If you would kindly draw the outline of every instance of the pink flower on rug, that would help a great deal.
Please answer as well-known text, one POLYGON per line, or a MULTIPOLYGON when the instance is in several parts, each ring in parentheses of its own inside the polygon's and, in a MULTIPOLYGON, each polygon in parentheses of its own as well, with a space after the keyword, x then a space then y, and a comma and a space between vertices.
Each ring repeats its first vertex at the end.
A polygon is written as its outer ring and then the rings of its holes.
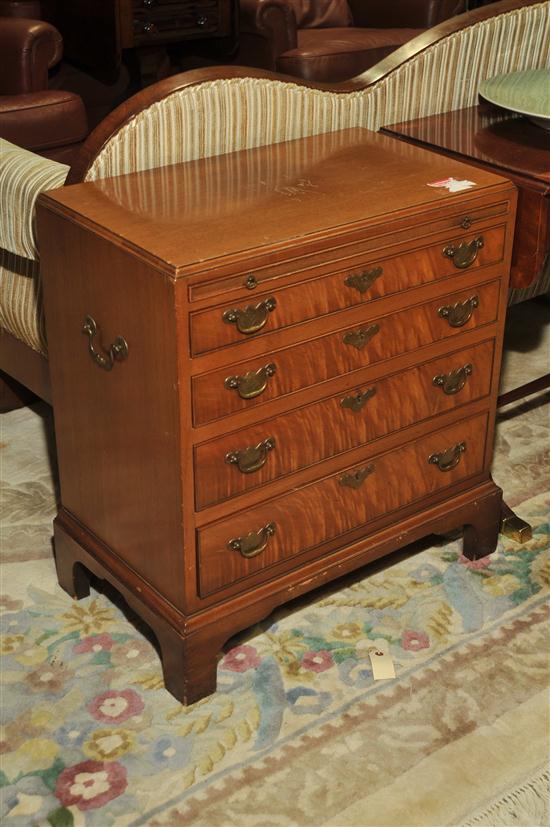
POLYGON ((126 770, 122 765, 116 762, 109 762, 89 760, 63 770, 58 777, 55 794, 62 804, 67 807, 75 805, 82 811, 98 808, 122 794, 127 786, 126 770))
POLYGON ((222 667, 238 672, 244 672, 251 668, 255 668, 260 664, 261 660, 255 647, 245 644, 234 648, 227 653, 222 662, 222 667))
POLYGON ((317 651, 309 651, 304 654, 301 661, 301 664, 303 668, 319 673, 325 671, 334 665, 334 661, 330 652, 323 650, 317 651))
POLYGON ((106 634, 99 634, 101 635, 90 636, 85 638, 73 647, 74 653, 78 654, 90 652, 97 653, 101 651, 109 651, 113 646, 114 642, 110 635, 106 634))
POLYGON ((401 644, 403 649, 411 651, 418 651, 429 647, 430 645, 429 637, 425 633, 408 630, 403 633, 401 644))
POLYGON ((86 707, 89 712, 98 720, 104 723, 122 722, 133 716, 142 712, 145 707, 139 695, 131 689, 121 691, 111 690, 101 694, 92 700, 86 707))
POLYGON ((471 560, 463 555, 458 558, 458 562, 463 565, 470 569, 475 570, 480 570, 485 568, 490 565, 491 561, 491 556, 489 555, 485 557, 480 558, 476 560, 471 560))

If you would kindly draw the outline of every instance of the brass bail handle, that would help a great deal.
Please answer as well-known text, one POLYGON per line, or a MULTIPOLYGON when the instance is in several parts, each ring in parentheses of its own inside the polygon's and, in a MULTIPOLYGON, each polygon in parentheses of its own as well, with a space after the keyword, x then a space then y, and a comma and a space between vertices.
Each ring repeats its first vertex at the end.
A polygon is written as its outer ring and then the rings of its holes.
POLYGON ((464 269, 470 266, 476 259, 479 251, 484 245, 484 241, 483 236, 478 236, 470 242, 462 242, 457 245, 452 243, 443 248, 443 255, 451 259, 455 267, 459 269, 464 269))
POLYGON ((268 544, 270 537, 274 535, 276 530, 276 523, 270 522, 257 531, 252 531, 244 537, 235 538, 228 541, 228 547, 232 550, 238 551, 244 557, 248 559, 255 557, 265 550, 268 544))
POLYGON ((456 328, 464 326, 471 318, 474 310, 479 306, 479 298, 476 294, 462 302, 458 302, 453 305, 442 306, 438 310, 438 315, 442 318, 446 319, 450 327, 456 328))
POLYGON ((383 273, 383 268, 379 266, 371 269, 368 269, 359 273, 351 274, 346 277, 344 281, 344 284, 349 287, 357 290, 361 295, 365 293, 383 273))
POLYGON ((441 388, 446 395, 452 395, 458 393, 465 385, 469 376, 472 374, 473 368, 472 364, 468 363, 461 367, 453 370, 446 374, 440 374, 433 377, 433 385, 441 388))
POLYGON ((255 305, 248 305, 243 308, 232 308, 225 311, 222 315, 223 321, 230 324, 235 324, 239 332, 246 334, 254 333, 263 328, 267 321, 268 314, 274 311, 277 305, 276 298, 270 297, 255 305))
POLYGON ((441 452, 430 455, 428 459, 428 463, 437 465, 440 471, 445 472, 449 471, 456 467, 460 461, 462 455, 466 449, 466 442, 462 442, 441 452))
POLYGON ((250 371, 243 375, 229 376, 224 381, 224 387, 229 390, 236 390, 240 397, 244 399, 251 399, 257 397, 266 389, 269 378, 273 376, 276 372, 276 365, 272 362, 255 371, 250 371))
POLYGON ((107 371, 111 371, 114 365, 115 361, 122 361, 126 359, 129 351, 127 341, 121 336, 117 336, 112 344, 106 349, 100 344, 103 354, 94 348, 94 339, 99 333, 99 329, 97 324, 93 317, 87 315, 84 320, 82 333, 88 336, 88 348, 90 356, 97 366, 107 371))
POLYGON ((225 457, 225 462, 236 466, 241 473, 249 474, 261 469, 267 461, 269 452, 275 448, 276 442, 274 437, 269 437, 254 446, 249 446, 243 449, 228 452, 225 457))

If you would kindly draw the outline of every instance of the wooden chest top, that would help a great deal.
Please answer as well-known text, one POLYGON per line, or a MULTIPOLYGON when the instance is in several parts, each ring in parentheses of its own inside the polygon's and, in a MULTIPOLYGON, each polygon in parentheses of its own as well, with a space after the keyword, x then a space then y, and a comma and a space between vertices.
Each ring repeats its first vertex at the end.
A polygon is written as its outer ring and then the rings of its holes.
POLYGON ((228 258, 235 261, 291 247, 303 242, 333 237, 351 229, 367 228, 378 222, 454 206, 479 194, 510 187, 506 180, 481 169, 475 171, 456 161, 435 155, 368 130, 355 128, 132 174, 65 187, 41 196, 43 203, 99 233, 151 261, 176 279, 228 258), (474 180, 475 186, 458 193, 427 184, 449 178, 474 180))

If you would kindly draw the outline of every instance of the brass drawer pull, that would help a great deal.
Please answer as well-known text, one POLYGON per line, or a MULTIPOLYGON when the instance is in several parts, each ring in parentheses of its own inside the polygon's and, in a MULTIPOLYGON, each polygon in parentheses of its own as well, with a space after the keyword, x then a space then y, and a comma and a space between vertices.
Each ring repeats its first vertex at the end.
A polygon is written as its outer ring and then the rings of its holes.
POLYGON ((276 524, 272 521, 256 532, 252 531, 244 537, 235 538, 228 541, 228 547, 232 550, 238 551, 242 556, 249 559, 255 557, 265 550, 270 537, 274 535, 276 530, 276 524))
POLYGON ((270 363, 255 371, 250 371, 243 375, 230 376, 225 379, 224 384, 226 389, 236 389, 240 397, 244 399, 251 399, 256 397, 262 393, 265 389, 269 378, 275 374, 276 370, 275 364, 270 363))
POLYGON ((94 346, 94 338, 98 332, 98 326, 94 319, 89 315, 85 317, 82 333, 89 337, 88 345, 89 353, 94 362, 101 368, 107 371, 111 371, 114 365, 115 361, 122 361, 126 359, 129 351, 127 341, 121 336, 117 336, 108 349, 102 348, 104 352, 103 354, 97 351, 94 346))
POLYGON ((441 318, 445 318, 450 326, 456 328, 465 325, 470 319, 473 313, 473 310, 479 306, 479 297, 475 295, 461 302, 458 302, 453 305, 444 306, 439 308, 438 314, 441 318))
POLYGON ((339 484, 354 489, 358 489, 367 477, 374 472, 375 468, 373 464, 371 464, 353 472, 349 472, 340 477, 339 484))
POLYGON ((457 466, 460 461, 462 453, 466 450, 466 442, 461 442, 450 448, 449 448, 442 452, 431 454, 427 461, 431 464, 436 464, 441 472, 445 472, 450 470, 457 466))
POLYGON ((346 408, 356 412, 360 411, 369 399, 371 399, 376 393, 376 387, 366 388, 366 391, 359 391, 354 395, 347 396, 341 400, 340 404, 342 408, 346 408))
POLYGON ((224 322, 236 325, 239 332, 246 334, 254 333, 263 328, 266 323, 268 317, 268 313, 272 312, 278 304, 273 296, 255 305, 248 305, 243 308, 233 308, 225 311, 222 316, 224 322))
POLYGON ((346 277, 344 282, 346 286, 356 289, 360 294, 364 294, 381 275, 383 271, 383 267, 377 267, 358 274, 352 274, 346 277))
POLYGON ((375 323, 364 328, 354 331, 349 331, 344 334, 343 338, 343 342, 352 346, 359 350, 361 349, 379 332, 380 328, 379 324, 375 323))
POLYGON ((476 259, 479 251, 484 245, 483 235, 475 238, 470 243, 462 242, 457 246, 452 243, 443 248, 443 255, 451 259, 456 268, 464 269, 470 266, 476 259))
POLYGON ((433 385, 437 387, 441 387, 444 393, 448 395, 452 395, 458 393, 465 385, 468 377, 472 374, 473 369, 472 365, 468 363, 462 367, 453 370, 446 374, 437 375, 433 377, 433 385))
POLYGON ((255 446, 250 446, 244 449, 228 452, 225 457, 225 463, 236 465, 241 473, 251 473, 256 471, 263 467, 267 460, 269 452, 275 448, 275 438, 269 437, 255 446))

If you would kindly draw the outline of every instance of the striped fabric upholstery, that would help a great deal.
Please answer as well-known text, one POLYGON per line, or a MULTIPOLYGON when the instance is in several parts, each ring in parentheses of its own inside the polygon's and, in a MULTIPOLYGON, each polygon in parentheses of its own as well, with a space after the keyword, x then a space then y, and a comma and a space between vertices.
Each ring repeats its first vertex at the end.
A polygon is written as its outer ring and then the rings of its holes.
POLYGON ((40 192, 63 186, 69 171, 69 166, 45 158, 0 139, 0 204, 8 206, 2 210, 0 222, 0 248, 29 259, 38 260, 35 223, 35 203, 40 192))
POLYGON ((328 92, 305 88, 293 83, 266 79, 240 78, 214 80, 174 93, 143 111, 118 132, 97 156, 87 175, 87 181, 238 150, 356 126, 377 130, 383 125, 470 106, 476 103, 479 84, 484 79, 501 73, 550 66, 550 1, 494 17, 458 32, 438 42, 369 88, 349 93, 328 92))
POLYGON ((0 250, 0 326, 33 349, 45 355, 47 351, 42 303, 42 293, 38 262, 17 256, 4 250, 0 250))
MULTIPOLYGON (((488 19, 445 38, 403 64, 373 86, 353 92, 328 92, 306 88, 291 82, 252 78, 218 79, 178 91, 142 111, 109 140, 88 171, 86 180, 94 180, 229 152, 357 126, 378 130, 379 126, 474 105, 481 80, 501 73, 550 66, 550 1, 546 1, 488 19)), ((39 188, 44 189, 62 185, 68 169, 18 149, 18 159, 6 158, 16 169, 12 184, 0 179, 0 200, 15 207, 5 226, 2 218, 0 246, 28 257, 36 256, 33 221, 34 203, 39 188), (34 182, 27 186, 24 166, 34 182)), ((16 336, 43 354, 46 348, 41 311, 41 297, 37 264, 4 253, 0 261, 0 323, 16 336)))

